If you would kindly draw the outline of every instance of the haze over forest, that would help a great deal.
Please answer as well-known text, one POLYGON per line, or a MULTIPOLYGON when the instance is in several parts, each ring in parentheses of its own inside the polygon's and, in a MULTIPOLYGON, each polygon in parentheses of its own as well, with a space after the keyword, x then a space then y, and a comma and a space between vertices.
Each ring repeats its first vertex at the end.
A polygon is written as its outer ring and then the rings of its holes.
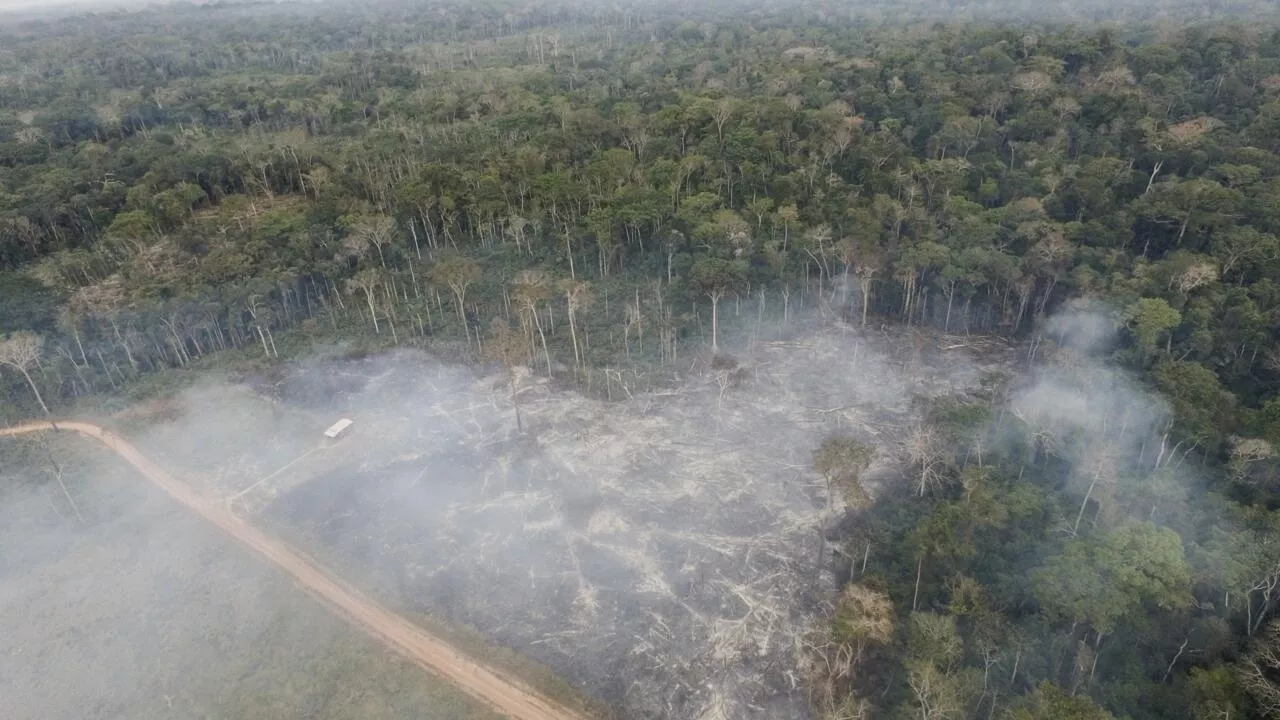
POLYGON ((326 718, 545 717, 546 707, 603 719, 1215 720, 1280 717, 1280 7, 1269 1, 889 2, 250 2, 51 5, 0 0, 0 692, 8 718, 320 716, 326 718), (38 424, 46 419, 107 428, 108 450, 38 424), (342 416, 355 423, 337 443, 321 433, 342 416))

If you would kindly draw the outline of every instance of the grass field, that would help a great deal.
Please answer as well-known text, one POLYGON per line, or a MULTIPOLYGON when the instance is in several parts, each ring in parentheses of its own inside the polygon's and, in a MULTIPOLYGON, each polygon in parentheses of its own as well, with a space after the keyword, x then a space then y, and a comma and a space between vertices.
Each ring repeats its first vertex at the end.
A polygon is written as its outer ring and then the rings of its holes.
POLYGON ((0 469, 0 691, 8 720, 119 718, 316 718, 376 720, 401 718, 487 720, 496 716, 476 706, 459 691, 402 660, 333 615, 267 565, 175 505, 107 454, 59 437, 48 450, 61 461, 74 509, 50 472, 47 448, 8 441, 6 457, 26 456, 0 469))

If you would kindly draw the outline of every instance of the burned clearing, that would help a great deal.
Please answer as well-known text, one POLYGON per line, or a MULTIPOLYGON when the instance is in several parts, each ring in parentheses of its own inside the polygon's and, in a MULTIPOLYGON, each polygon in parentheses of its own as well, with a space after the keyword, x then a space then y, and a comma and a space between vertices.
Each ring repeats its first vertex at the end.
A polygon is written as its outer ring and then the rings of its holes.
POLYGON ((583 692, 627 718, 806 717, 802 671, 805 636, 815 629, 836 584, 837 544, 830 541, 843 510, 811 468, 811 450, 829 432, 849 432, 879 451, 870 478, 891 482, 902 469, 901 438, 916 421, 912 398, 966 392, 987 369, 1010 362, 1008 350, 920 336, 865 334, 845 328, 816 330, 739 349, 733 360, 695 361, 670 388, 645 392, 616 389, 626 399, 607 403, 523 377, 517 397, 525 427, 519 432, 507 379, 409 354, 308 363, 270 381, 274 401, 250 399, 242 387, 213 386, 186 395, 183 418, 139 439, 179 472, 218 461, 219 472, 204 475, 205 492, 222 498, 403 612, 428 614, 476 630, 491 640, 547 665, 583 692), (319 447, 319 433, 340 415, 357 420, 350 437, 329 448, 319 447))

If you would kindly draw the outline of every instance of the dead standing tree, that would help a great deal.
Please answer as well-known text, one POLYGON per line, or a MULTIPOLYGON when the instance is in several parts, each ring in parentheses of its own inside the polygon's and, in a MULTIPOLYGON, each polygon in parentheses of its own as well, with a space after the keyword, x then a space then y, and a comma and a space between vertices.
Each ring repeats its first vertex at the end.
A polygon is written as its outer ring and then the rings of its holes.
POLYGON ((806 651, 805 666, 813 688, 818 694, 815 704, 826 711, 825 717, 847 719, 864 717, 869 708, 867 701, 858 697, 853 684, 857 671, 868 650, 885 645, 892 641, 894 633, 894 606, 887 593, 856 583, 846 585, 836 604, 829 633, 813 634, 804 644, 806 651))
MULTIPOLYGON (((86 521, 78 505, 65 482, 65 469, 55 456, 48 436, 41 435, 28 438, 21 436, 12 438, 17 448, 13 455, 7 455, 4 470, 10 470, 16 468, 20 470, 29 462, 32 469, 41 462, 36 456, 43 455, 47 464, 47 472, 53 478, 80 525, 84 525, 86 521)), ((52 497, 50 503, 51 509, 61 518, 65 517, 52 497)), ((1 479, 4 472, 0 472, 1 479)))
POLYGON ((854 274, 858 278, 861 295, 861 326, 866 328, 868 312, 871 300, 874 278, 881 270, 884 264, 883 254, 874 245, 862 244, 854 261, 854 274))
POLYGON ((1095 491, 1101 489, 1109 491, 1114 489, 1119 477, 1117 467, 1119 460, 1119 450, 1114 443, 1104 440, 1096 451, 1091 463, 1089 473, 1089 483, 1071 530, 1073 536, 1077 535, 1080 525, 1090 501, 1094 500, 1098 505, 1098 515, 1103 511, 1103 498, 1095 496, 1095 491))
POLYGON ((29 332, 15 332, 0 342, 0 364, 18 371, 25 379, 40 406, 47 416, 51 413, 30 373, 31 369, 37 366, 41 357, 44 343, 43 337, 29 332))
POLYGON ((65 484, 63 467, 57 461, 47 444, 44 444, 44 449, 48 455, 48 459, 50 464, 50 473, 56 481, 61 491, 74 513, 81 526, 85 524, 85 520, 76 502, 65 484))
POLYGON ((937 432, 932 428, 923 424, 918 424, 910 430, 903 444, 903 450, 909 463, 919 471, 916 486, 918 496, 923 497, 929 490, 942 486, 943 470, 945 456, 943 445, 937 432))
POLYGON ((263 302, 263 296, 251 293, 245 300, 245 308, 253 320, 252 328, 256 331, 264 349, 264 353, 268 358, 279 357, 270 328, 270 309, 263 302))
POLYGON ((511 328, 508 323, 501 318, 496 317, 490 322, 489 337, 484 346, 483 356, 487 359, 499 362, 503 366, 508 381, 511 401, 514 408, 518 430, 522 432, 523 427, 518 398, 518 381, 521 370, 529 359, 528 348, 521 333, 511 328))
MULTIPOLYGON (((126 320, 125 332, 121 333, 122 309, 126 306, 124 290, 121 277, 117 274, 95 284, 82 287, 73 292, 70 301, 73 311, 83 318, 92 316, 109 324, 116 343, 123 352, 131 369, 135 374, 139 369, 139 364, 129 340, 130 335, 126 320)), ((105 373, 113 368, 123 381, 125 373, 113 362, 111 369, 99 348, 95 353, 105 373)))
POLYGON ((530 356, 536 354, 535 329, 540 339, 549 378, 553 374, 553 370, 544 329, 541 323, 539 313, 539 303, 551 299, 551 286, 549 278, 544 272, 534 269, 527 269, 518 273, 512 283, 522 333, 526 336, 530 345, 530 356))
POLYGON ((378 256, 380 265, 384 270, 387 266, 383 249, 390 244, 394 237, 396 226, 394 219, 383 215, 360 217, 352 224, 349 230, 347 244, 362 256, 370 245, 375 248, 378 256), (364 252, 359 252, 359 248, 363 248, 364 252))
POLYGON ((1272 717, 1280 716, 1280 684, 1275 680, 1280 670, 1280 624, 1272 623, 1242 660, 1235 667, 1235 674, 1241 685, 1254 701, 1263 716, 1272 717))
POLYGON ((580 345, 577 330, 577 311, 583 308, 589 307, 594 297, 589 283, 572 279, 563 279, 558 286, 565 295, 571 336, 575 360, 575 368, 581 369, 584 365, 583 356, 583 349, 580 345))

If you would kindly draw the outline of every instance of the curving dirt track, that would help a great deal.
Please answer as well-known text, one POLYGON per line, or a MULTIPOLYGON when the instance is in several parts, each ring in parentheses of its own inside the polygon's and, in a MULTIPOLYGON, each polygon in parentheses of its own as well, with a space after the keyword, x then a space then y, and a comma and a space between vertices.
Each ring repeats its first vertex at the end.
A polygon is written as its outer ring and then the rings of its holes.
POLYGON ((36 422, 0 429, 0 437, 52 430, 69 430, 94 438, 116 453, 174 499, 269 560, 291 576, 306 590, 338 614, 380 640, 416 664, 452 682, 479 702, 515 720, 588 720, 585 715, 562 706, 504 675, 472 660, 459 650, 368 598, 313 561, 252 526, 219 504, 209 502, 175 479, 121 437, 99 426, 82 422, 36 422))

